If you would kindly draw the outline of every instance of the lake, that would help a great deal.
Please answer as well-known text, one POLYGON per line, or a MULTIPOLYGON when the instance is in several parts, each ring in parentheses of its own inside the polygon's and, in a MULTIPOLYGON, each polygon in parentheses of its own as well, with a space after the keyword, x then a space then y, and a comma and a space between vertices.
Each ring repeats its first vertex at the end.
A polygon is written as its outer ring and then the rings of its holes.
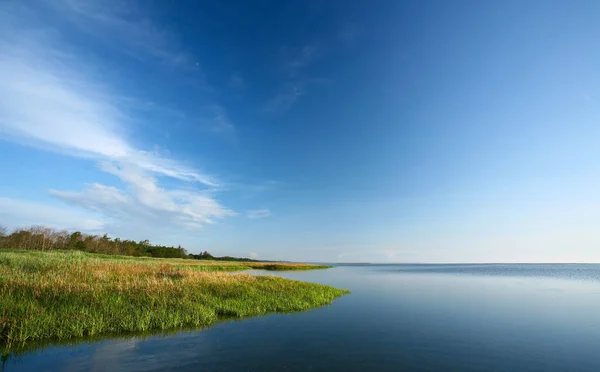
POLYGON ((303 272, 276 273, 289 278, 317 282, 350 289, 352 293, 335 301, 333 305, 302 313, 266 316, 222 323, 205 330, 181 332, 173 335, 113 339, 70 346, 48 347, 4 362, 4 371, 163 371, 167 370, 192 371, 475 371, 600 371, 600 265, 342 265, 333 269, 303 272))

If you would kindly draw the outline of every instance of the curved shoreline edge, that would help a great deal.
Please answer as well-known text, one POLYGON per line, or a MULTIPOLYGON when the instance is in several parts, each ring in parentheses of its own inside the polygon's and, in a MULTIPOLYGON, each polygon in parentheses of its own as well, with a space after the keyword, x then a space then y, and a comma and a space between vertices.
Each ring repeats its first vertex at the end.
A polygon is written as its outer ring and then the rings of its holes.
POLYGON ((0 250, 0 353, 7 354, 44 340, 61 341, 84 338, 95 338, 102 335, 117 335, 208 327, 223 320, 238 319, 272 313, 286 313, 304 311, 329 304, 349 291, 320 284, 292 280, 274 276, 256 276, 243 273, 231 275, 231 271, 254 269, 281 270, 293 266, 292 270, 322 269, 327 266, 283 263, 250 263, 187 260, 181 259, 155 259, 100 255, 75 251, 55 251, 51 252, 0 250))

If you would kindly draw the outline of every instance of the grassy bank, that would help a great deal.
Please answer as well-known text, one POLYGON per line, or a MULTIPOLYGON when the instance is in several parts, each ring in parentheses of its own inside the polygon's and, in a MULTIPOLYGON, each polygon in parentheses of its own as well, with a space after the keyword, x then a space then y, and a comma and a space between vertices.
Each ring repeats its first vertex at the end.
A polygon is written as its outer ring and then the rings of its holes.
POLYGON ((135 332, 160 331, 171 329, 207 326, 226 318, 239 318, 275 312, 301 311, 328 304, 348 291, 323 285, 290 280, 277 277, 226 273, 252 267, 271 270, 291 269, 298 270, 306 269, 311 265, 264 263, 262 267, 257 263, 221 262, 108 256, 72 251, 10 251, 0 250, 0 343, 5 352, 33 341, 49 339, 62 340, 80 337, 135 332))

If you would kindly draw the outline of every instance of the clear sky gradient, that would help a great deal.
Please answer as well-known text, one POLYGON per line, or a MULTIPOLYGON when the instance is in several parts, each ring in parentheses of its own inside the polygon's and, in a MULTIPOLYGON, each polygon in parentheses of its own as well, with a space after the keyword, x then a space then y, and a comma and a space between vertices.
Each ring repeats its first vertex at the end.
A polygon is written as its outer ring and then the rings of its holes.
POLYGON ((430 262, 600 262, 600 1, 147 1, 5 0, 0 3, 0 224, 10 228, 38 224, 185 247, 191 252, 207 250, 214 254, 307 261, 430 262))

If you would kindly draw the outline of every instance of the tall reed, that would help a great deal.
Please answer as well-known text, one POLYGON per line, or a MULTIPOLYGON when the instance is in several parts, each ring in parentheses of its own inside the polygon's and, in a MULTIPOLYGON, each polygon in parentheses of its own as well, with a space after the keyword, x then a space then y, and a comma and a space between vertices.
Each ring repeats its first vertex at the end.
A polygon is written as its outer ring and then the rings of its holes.
POLYGON ((226 272, 247 269, 246 263, 201 261, 173 259, 138 258, 119 256, 109 256, 73 251, 4 251, 0 252, 0 341, 5 351, 20 347, 31 341, 50 339, 61 340, 80 337, 208 326, 224 318, 241 318, 269 313, 302 311, 331 303, 336 298, 349 292, 320 284, 308 283, 270 276, 257 276, 240 273, 233 274, 226 272))

